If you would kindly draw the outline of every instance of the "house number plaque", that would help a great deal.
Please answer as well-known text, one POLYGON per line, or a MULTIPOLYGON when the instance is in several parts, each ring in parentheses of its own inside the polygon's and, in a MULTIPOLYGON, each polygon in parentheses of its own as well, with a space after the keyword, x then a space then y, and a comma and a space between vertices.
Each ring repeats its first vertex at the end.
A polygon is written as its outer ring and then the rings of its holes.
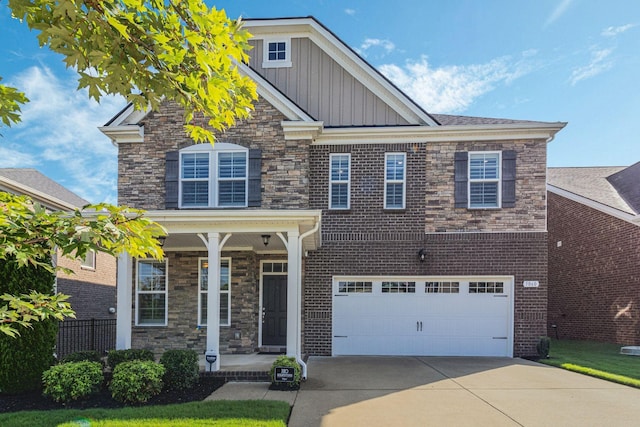
POLYGON ((539 287, 539 281, 523 281, 523 286, 526 288, 535 288, 539 287))

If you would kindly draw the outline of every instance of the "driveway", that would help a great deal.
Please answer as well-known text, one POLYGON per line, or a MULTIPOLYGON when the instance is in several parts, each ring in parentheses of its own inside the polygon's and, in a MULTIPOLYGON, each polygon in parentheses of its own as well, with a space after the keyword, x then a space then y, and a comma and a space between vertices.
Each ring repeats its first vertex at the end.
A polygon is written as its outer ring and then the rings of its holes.
POLYGON ((302 386, 296 398, 289 423, 289 427, 318 426, 328 427, 339 426, 543 426, 640 426, 640 390, 520 359, 456 357, 311 357, 308 362, 309 378, 302 386))

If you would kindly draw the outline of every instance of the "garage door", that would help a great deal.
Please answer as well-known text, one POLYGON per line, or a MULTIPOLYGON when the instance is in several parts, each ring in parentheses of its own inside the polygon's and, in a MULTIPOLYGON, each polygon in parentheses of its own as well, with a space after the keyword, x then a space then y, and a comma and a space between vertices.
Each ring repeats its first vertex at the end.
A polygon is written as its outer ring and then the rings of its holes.
POLYGON ((333 355, 418 355, 451 356, 512 356, 513 340, 512 324, 513 278, 508 277, 398 278, 371 278, 335 277, 333 283, 333 355))

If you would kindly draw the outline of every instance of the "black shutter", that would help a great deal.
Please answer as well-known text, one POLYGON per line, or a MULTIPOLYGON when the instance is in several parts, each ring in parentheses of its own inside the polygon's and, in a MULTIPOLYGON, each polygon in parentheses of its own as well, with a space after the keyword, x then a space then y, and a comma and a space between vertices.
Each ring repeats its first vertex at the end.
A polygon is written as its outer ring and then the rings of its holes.
POLYGON ((516 177, 516 151, 510 150, 502 152, 502 208, 511 208, 515 207, 516 197, 515 183, 516 177))
POLYGON ((166 152, 165 163, 165 209, 178 209, 179 179, 179 151, 166 152))
POLYGON ((455 208, 468 208, 468 187, 467 183, 468 179, 468 152, 456 152, 454 159, 454 181, 455 186, 454 191, 455 208))
POLYGON ((248 207, 260 207, 261 205, 261 149, 249 149, 249 159, 248 166, 249 164, 248 197, 248 207))

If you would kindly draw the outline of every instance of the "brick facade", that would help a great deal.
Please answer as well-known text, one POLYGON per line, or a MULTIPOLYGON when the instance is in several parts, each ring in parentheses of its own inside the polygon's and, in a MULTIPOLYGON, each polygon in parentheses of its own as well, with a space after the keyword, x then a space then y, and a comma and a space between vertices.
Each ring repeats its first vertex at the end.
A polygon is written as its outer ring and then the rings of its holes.
MULTIPOLYGON (((322 145, 313 145, 308 141, 286 141, 280 123, 286 118, 264 100, 257 102, 254 117, 221 134, 217 140, 262 149, 262 209, 322 209, 322 247, 303 260, 303 352, 312 355, 331 355, 332 301, 332 275, 455 275, 459 276, 506 275, 515 276, 514 356, 533 355, 539 336, 546 334, 547 250, 545 227, 546 142, 542 140, 523 140, 500 142, 322 145), (460 151, 480 151, 484 150, 514 150, 517 154, 517 199, 515 208, 479 210, 453 208, 454 153, 460 151), (351 205, 349 210, 328 210, 330 153, 351 153, 351 205), (406 153, 406 207, 400 210, 383 209, 385 153, 406 153), (522 287, 522 280, 538 280, 541 287, 531 289, 522 287), (417 252, 421 247, 428 251, 426 263, 418 262, 417 252)), ((157 112, 146 117, 144 143, 119 144, 119 203, 143 209, 164 210, 165 153, 192 145, 182 129, 182 114, 173 104, 166 104, 157 112)), ((133 327, 132 347, 150 348, 159 353, 168 348, 190 348, 204 352, 206 330, 197 328, 197 258, 206 256, 205 252, 169 252, 169 323, 167 327, 133 327)), ((255 351, 258 345, 259 299, 259 256, 254 252, 229 253, 221 256, 232 256, 231 327, 221 327, 221 353, 243 353, 255 351), (242 338, 234 339, 237 331, 242 338)))
POLYGON ((460 276, 487 275, 511 275, 515 277, 514 356, 529 356, 537 354, 535 348, 540 336, 546 335, 547 268, 546 232, 534 233, 448 234, 416 234, 412 236, 400 233, 393 235, 352 235, 339 240, 330 240, 323 234, 323 247, 309 255, 305 269, 306 273, 304 294, 305 308, 305 349, 309 354, 331 355, 332 276, 341 275, 407 276, 452 275, 460 276), (539 288, 523 288, 522 280, 539 280, 539 288), (418 260, 417 253, 420 248, 427 249, 427 258, 423 264, 418 260))
POLYGON ((549 193, 548 222, 549 234, 549 322, 555 324, 560 338, 612 342, 628 345, 640 345, 640 276, 638 268, 640 264, 640 227, 554 193, 549 193))
POLYGON ((104 253, 96 252, 95 270, 82 267, 80 261, 58 256, 57 262, 59 266, 72 270, 74 274, 68 274, 61 271, 57 272, 57 291, 71 296, 69 300, 78 320, 94 319, 115 319, 116 313, 109 313, 109 308, 116 308, 116 258, 104 253))

